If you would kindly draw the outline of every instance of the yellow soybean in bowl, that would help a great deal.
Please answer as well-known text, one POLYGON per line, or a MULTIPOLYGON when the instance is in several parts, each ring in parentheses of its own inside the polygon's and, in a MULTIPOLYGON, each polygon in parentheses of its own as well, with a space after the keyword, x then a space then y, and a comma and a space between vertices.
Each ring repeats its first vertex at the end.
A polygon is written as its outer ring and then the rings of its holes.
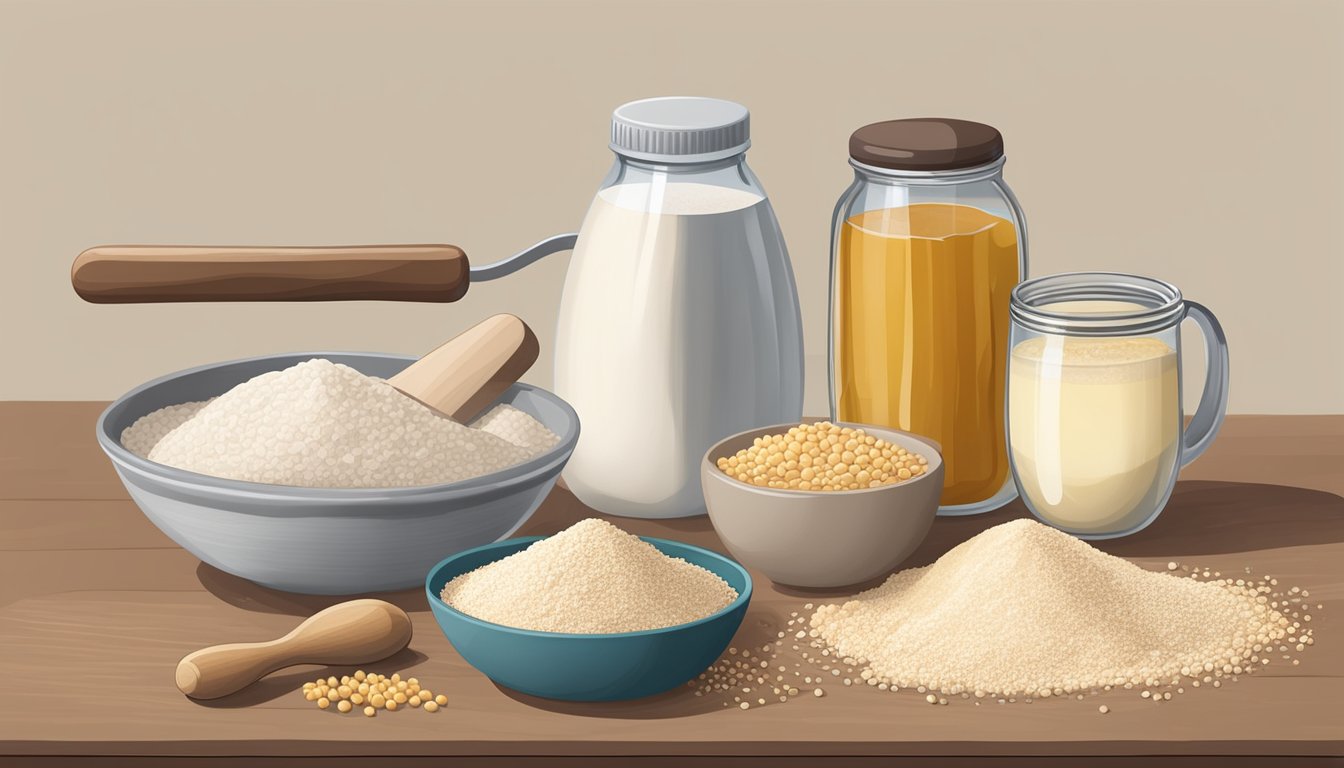
POLYGON ((716 460, 716 467, 729 477, 754 486, 805 491, 835 491, 858 490, 903 482, 927 474, 928 457, 858 428, 823 422, 799 424, 784 433, 771 434, 755 438, 750 446, 716 460))

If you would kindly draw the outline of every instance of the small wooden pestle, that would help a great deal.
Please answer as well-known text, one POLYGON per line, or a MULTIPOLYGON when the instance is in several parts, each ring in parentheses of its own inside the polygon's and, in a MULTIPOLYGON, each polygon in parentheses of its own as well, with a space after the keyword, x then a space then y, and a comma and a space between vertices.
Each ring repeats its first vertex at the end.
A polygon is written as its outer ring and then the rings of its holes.
POLYGON ((217 645, 188 654, 177 664, 176 685, 183 693, 194 699, 215 699, 237 692, 276 670, 300 664, 355 665, 384 659, 407 647, 412 637, 412 623, 405 612, 391 603, 374 599, 358 599, 329 607, 313 615, 284 637, 266 642, 217 645))

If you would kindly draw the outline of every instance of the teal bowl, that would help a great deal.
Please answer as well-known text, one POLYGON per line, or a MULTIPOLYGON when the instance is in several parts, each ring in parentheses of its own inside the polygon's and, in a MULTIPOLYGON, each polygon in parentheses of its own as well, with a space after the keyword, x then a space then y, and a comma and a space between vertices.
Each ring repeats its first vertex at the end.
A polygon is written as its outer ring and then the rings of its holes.
POLYGON ((437 622, 452 645, 465 660, 497 684, 519 692, 548 699, 589 702, 628 700, 648 696, 674 689, 699 675, 725 651, 743 619, 751 597, 752 581, 747 571, 733 560, 712 551, 679 542, 647 537, 640 537, 668 556, 679 558, 717 574, 738 592, 737 600, 712 615, 690 623, 646 631, 606 634, 566 634, 514 628, 477 619, 448 606, 440 597, 443 587, 455 577, 525 549, 543 536, 511 539, 458 553, 435 565, 426 579, 427 599, 437 622))

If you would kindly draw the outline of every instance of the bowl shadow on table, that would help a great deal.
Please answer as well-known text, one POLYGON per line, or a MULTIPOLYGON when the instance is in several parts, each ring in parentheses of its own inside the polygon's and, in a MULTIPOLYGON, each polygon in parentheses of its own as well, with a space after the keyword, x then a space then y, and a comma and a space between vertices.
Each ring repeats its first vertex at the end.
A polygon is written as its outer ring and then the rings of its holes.
MULTIPOLYGON (((250 707, 271 701, 287 695, 298 696, 303 684, 324 677, 349 675, 353 671, 351 666, 317 666, 270 675, 236 693, 213 700, 187 699, 202 707, 226 709, 250 707)), ((428 659, 426 655, 408 647, 389 657, 366 666, 394 668, 403 671, 416 667, 428 659)))
POLYGON ((286 592, 261 586, 245 579, 228 573, 202 562, 198 566, 196 572, 198 580, 207 591, 227 604, 254 612, 280 614, 306 618, 319 611, 336 604, 357 598, 376 598, 392 603, 408 613, 429 611, 424 588, 413 588, 391 592, 370 593, 358 595, 310 595, 286 592))
POLYGON ((639 699, 608 702, 576 702, 548 699, 526 694, 495 684, 496 688, 504 695, 526 706, 554 713, 580 717, 633 720, 673 719, 706 714, 723 709, 719 699, 694 695, 694 689, 684 685, 664 693, 639 699))
MULTIPOLYGON (((707 695, 697 696, 695 687, 684 684, 664 693, 640 699, 610 702, 572 702, 542 698, 519 692, 496 684, 496 688, 506 696, 527 706, 551 712, 581 717, 636 720, 674 719, 702 715, 727 709, 725 702, 734 709, 737 705, 731 701, 735 691, 713 691, 707 695)), ((761 649, 763 645, 781 643, 778 632, 789 628, 785 624, 789 620, 772 607, 753 604, 733 638, 731 647, 761 649)), ((733 658, 725 651, 721 658, 733 658)))

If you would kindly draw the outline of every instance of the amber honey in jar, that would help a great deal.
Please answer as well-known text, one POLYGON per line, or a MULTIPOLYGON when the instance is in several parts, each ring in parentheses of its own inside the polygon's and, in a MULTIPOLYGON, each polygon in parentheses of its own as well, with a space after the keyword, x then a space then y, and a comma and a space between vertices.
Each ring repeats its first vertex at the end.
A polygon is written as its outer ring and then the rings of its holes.
POLYGON ((995 509, 1014 498, 1004 421, 1010 295, 1026 272, 1025 226, 1021 210, 1002 179, 1003 143, 998 130, 983 124, 947 119, 912 119, 878 123, 856 130, 849 143, 855 179, 837 206, 833 223, 830 367, 832 417, 838 420, 894 427, 929 437, 941 444, 946 472, 939 514, 971 514, 995 509))

